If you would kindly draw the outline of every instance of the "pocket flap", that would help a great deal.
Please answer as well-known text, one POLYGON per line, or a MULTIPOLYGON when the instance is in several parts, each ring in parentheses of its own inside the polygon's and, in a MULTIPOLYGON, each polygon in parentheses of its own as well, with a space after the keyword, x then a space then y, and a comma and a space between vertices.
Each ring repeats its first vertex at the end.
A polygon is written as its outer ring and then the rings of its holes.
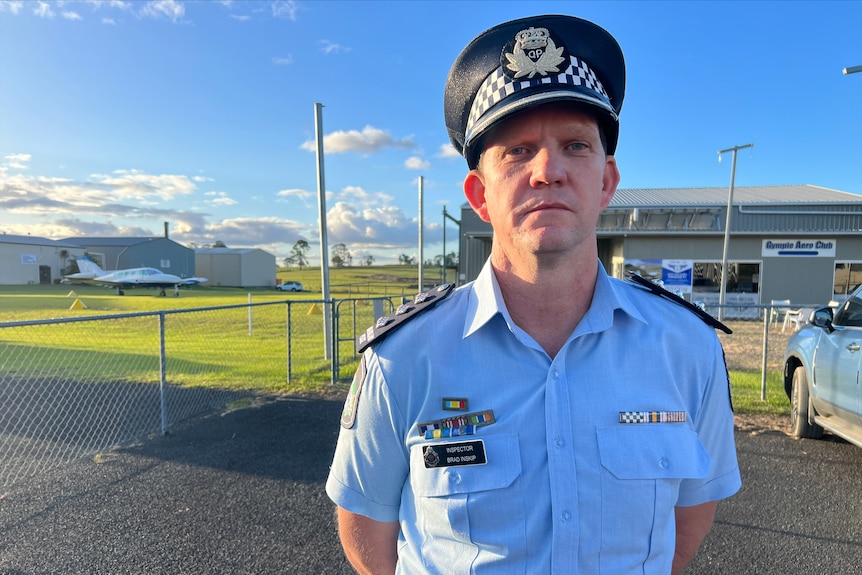
POLYGON ((711 464, 711 459, 696 434, 690 427, 676 424, 632 424, 601 427, 596 430, 602 466, 619 479, 693 479, 707 477, 711 464))

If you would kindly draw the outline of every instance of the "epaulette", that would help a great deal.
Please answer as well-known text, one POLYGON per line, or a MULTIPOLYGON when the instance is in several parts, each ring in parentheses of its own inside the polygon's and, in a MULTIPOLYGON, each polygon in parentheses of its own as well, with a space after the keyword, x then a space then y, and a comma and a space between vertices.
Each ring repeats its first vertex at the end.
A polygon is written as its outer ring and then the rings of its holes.
POLYGON ((385 337, 411 319, 433 307, 448 296, 454 290, 454 284, 443 284, 425 292, 417 294, 412 302, 401 304, 393 314, 378 318, 375 323, 357 338, 357 349, 360 354, 373 343, 381 341, 385 337))
POLYGON ((707 324, 714 328, 719 329, 728 334, 732 334, 732 330, 708 313, 702 308, 667 290, 655 283, 633 272, 627 272, 627 280, 634 284, 646 289, 654 294, 665 298, 684 307, 695 314, 707 324))

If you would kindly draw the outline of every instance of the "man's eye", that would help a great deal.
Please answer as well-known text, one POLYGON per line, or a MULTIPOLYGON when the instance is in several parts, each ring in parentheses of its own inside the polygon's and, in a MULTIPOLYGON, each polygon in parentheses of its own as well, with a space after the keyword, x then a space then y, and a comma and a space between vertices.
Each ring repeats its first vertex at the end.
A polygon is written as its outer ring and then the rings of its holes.
POLYGON ((527 153, 527 149, 524 147, 514 147, 509 149, 508 154, 511 155, 518 156, 523 155, 527 153))
POLYGON ((569 145, 569 149, 573 151, 579 151, 584 150, 588 148, 587 144, 583 142, 574 142, 570 144, 569 145))

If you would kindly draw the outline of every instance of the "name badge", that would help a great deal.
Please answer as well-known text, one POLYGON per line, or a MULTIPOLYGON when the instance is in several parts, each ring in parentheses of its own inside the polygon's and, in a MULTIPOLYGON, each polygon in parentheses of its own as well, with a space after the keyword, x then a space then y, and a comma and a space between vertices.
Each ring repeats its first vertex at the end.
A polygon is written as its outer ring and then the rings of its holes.
POLYGON ((481 439, 473 441, 441 444, 431 444, 423 446, 423 456, 426 469, 431 468, 486 464, 486 457, 484 443, 481 439))

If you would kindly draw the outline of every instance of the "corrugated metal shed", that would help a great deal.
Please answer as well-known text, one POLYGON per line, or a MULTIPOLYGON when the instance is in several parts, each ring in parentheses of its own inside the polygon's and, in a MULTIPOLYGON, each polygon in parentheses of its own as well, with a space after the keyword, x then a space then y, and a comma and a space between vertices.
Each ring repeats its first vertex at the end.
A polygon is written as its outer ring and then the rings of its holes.
POLYGON ((263 250, 256 248, 200 248, 195 250, 195 261, 198 274, 208 278, 208 285, 216 287, 220 286, 233 287, 275 287, 276 265, 275 256, 263 250))
MULTIPOLYGON (((858 207, 862 205, 862 195, 811 185, 794 185, 734 187, 733 205, 779 205, 783 208, 788 208, 792 204, 807 204, 811 206, 827 204, 854 204, 858 207)), ((693 207, 726 207, 728 198, 729 187, 705 187, 703 188, 643 188, 618 189, 608 208, 693 207)))

